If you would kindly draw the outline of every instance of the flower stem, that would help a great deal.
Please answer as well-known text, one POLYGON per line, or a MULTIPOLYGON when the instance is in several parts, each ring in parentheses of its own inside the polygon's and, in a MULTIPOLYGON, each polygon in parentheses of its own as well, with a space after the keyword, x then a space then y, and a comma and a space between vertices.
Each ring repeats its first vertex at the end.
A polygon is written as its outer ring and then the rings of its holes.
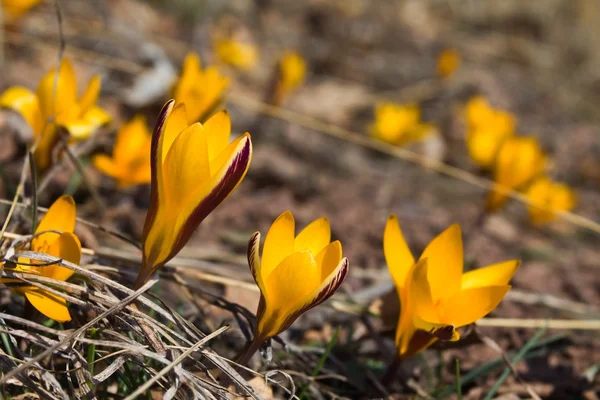
POLYGON ((256 336, 252 341, 247 343, 247 344, 240 354, 236 358, 236 362, 245 366, 251 358, 253 356, 263 343, 265 340, 260 337, 256 336))
POLYGON ((400 357, 396 357, 392 363, 389 366, 386 371, 386 372, 381 381, 384 385, 388 385, 392 382, 395 377, 398 370, 402 362, 402 360, 400 357))

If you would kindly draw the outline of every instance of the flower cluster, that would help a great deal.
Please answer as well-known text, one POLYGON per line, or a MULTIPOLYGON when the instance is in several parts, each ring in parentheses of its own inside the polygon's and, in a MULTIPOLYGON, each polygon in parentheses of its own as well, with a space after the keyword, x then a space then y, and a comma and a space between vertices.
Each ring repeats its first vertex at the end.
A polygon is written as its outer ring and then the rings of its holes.
MULTIPOLYGON (((217 110, 230 83, 216 66, 202 67, 199 56, 191 52, 184 60, 181 75, 171 90, 172 100, 168 100, 159 113, 153 132, 148 129, 145 117, 140 114, 118 128, 111 155, 95 154, 91 160, 95 168, 116 180, 119 188, 150 183, 150 199, 142 234, 142 258, 140 270, 133 287, 138 290, 162 267, 178 254, 201 223, 240 186, 252 162, 253 146, 249 132, 233 137, 230 116, 226 110, 217 110)), ((454 224, 433 239, 417 260, 410 251, 396 217, 388 218, 383 237, 383 252, 401 304, 396 333, 397 357, 404 358, 423 350, 437 340, 459 340, 460 334, 456 329, 475 322, 495 309, 510 288, 509 282, 519 266, 519 261, 512 260, 465 272, 461 229, 454 224)), ((264 342, 286 330, 303 314, 333 296, 349 273, 349 260, 344 257, 340 240, 332 240, 330 221, 324 217, 314 220, 296 235, 296 220, 290 211, 285 211, 271 224, 261 248, 259 231, 253 234, 248 242, 247 259, 251 274, 260 292, 253 338, 238 359, 246 363, 264 342)), ((470 101, 466 109, 468 123, 467 144, 473 161, 482 168, 491 170, 497 183, 515 190, 523 190, 532 201, 530 212, 536 224, 553 218, 552 210, 573 208, 575 200, 569 188, 542 175, 548 159, 534 138, 515 136, 516 119, 509 113, 491 108, 485 99, 478 97, 470 101)), ((35 162, 42 172, 53 166, 61 133, 67 133, 65 143, 86 138, 112 118, 96 104, 100 90, 100 79, 95 75, 82 95, 78 97, 74 71, 69 61, 64 59, 57 70, 51 70, 44 76, 35 93, 23 87, 11 87, 0 96, 0 105, 17 111, 32 131, 35 162)), ((24 295, 28 301, 45 316, 61 322, 71 320, 66 300, 54 292, 20 280, 19 273, 35 274, 60 281, 69 279, 74 271, 58 264, 61 259, 78 265, 81 258, 81 245, 75 233, 76 211, 74 199, 65 195, 56 200, 40 223, 30 243, 30 250, 55 256, 57 264, 45 264, 21 257, 2 266, 14 274, 0 281, 24 295)), ((377 104, 370 134, 376 139, 398 146, 421 140, 436 130, 432 125, 422 122, 418 105, 377 104)), ((304 83, 307 68, 305 60, 296 52, 285 52, 278 64, 274 103, 280 104, 304 83)), ((220 38, 213 45, 221 61, 242 69, 250 69, 257 59, 256 49, 242 42, 220 38)), ((457 52, 448 51, 439 56, 438 73, 443 79, 452 76, 460 61, 457 52)), ((492 191, 488 198, 488 209, 496 210, 508 199, 504 192, 492 191)))
POLYGON ((548 162, 548 157, 541 147, 537 139, 533 137, 516 135, 516 117, 509 112, 491 107, 486 99, 480 96, 475 96, 469 100, 465 108, 467 128, 466 143, 471 159, 481 168, 492 171, 493 181, 502 187, 489 191, 486 201, 486 209, 491 212, 498 210, 507 202, 511 190, 521 191, 528 197, 530 204, 528 208, 531 221, 535 224, 546 223, 556 218, 556 212, 572 210, 576 203, 576 196, 567 185, 553 182, 545 173, 548 162))

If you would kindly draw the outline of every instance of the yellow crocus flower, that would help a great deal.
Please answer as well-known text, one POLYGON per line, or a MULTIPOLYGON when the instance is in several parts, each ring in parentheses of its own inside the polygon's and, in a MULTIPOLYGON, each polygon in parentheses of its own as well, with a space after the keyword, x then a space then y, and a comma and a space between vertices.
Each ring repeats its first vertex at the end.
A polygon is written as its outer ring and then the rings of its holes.
POLYGON ((14 21, 21 17, 25 14, 32 8, 36 5, 42 1, 40 0, 2 0, 2 7, 5 14, 5 19, 10 22, 10 21, 14 21))
POLYGON ((557 218, 557 214, 552 211, 569 211, 573 209, 577 201, 577 197, 573 190, 566 184, 554 182, 547 176, 541 176, 534 181, 525 192, 526 196, 532 201, 534 205, 529 205, 528 209, 531 222, 536 225, 540 225, 551 221, 557 218))
MULTIPOLYGON (((512 190, 520 190, 543 171, 547 162, 547 156, 542 150, 536 138, 530 137, 509 137, 502 145, 495 160, 494 169, 494 182, 512 190)), ((493 190, 488 194, 486 207, 488 211, 495 211, 502 207, 506 202, 508 198, 507 194, 503 191, 493 190)))
POLYGON ((131 121, 122 125, 118 131, 117 134, 112 157, 103 154, 94 156, 92 161, 95 167, 105 174, 117 180, 119 187, 124 188, 133 185, 145 184, 149 183, 151 179, 150 162, 150 153, 152 136, 146 125, 146 118, 142 115, 136 115, 131 121))
POLYGON ((404 238, 396 216, 391 214, 386 224, 383 243, 385 258, 400 299, 401 313, 397 327, 395 339, 399 358, 405 358, 422 350, 438 339, 447 340, 458 340, 460 336, 455 329, 472 323, 488 314, 498 305, 510 288, 508 283, 516 271, 520 262, 516 260, 507 261, 463 273, 463 247, 460 227, 456 224, 452 225, 430 242, 419 259, 415 260, 404 238))
POLYGON ((235 190, 245 176, 251 161, 252 149, 250 134, 246 133, 230 142, 231 124, 227 111, 223 110, 216 113, 203 124, 197 123, 189 124, 184 104, 169 100, 160 113, 151 144, 151 191, 150 204, 143 231, 143 254, 142 265, 135 287, 140 288, 155 271, 176 255, 187 242, 194 231, 207 215, 211 212, 235 190))
POLYGON ((174 86, 172 95, 177 103, 185 103, 188 114, 188 121, 201 121, 212 112, 219 103, 230 83, 228 78, 222 75, 216 66, 209 66, 203 69, 198 55, 194 53, 188 53, 184 61, 181 75, 178 81, 174 86))
POLYGON ((439 54, 437 62, 437 74, 440 78, 445 79, 450 78, 460 66, 460 56, 457 50, 451 49, 445 49, 439 54))
POLYGON ((306 63, 303 57, 299 53, 292 51, 286 51, 279 60, 278 67, 278 74, 274 99, 275 104, 280 104, 303 83, 306 75, 306 63))
POLYGON ((254 279, 260 290, 261 295, 257 311, 257 321, 254 340, 250 343, 240 361, 245 363, 264 341, 284 331, 303 313, 320 304, 331 296, 341 284, 348 271, 348 260, 342 256, 342 247, 339 241, 331 242, 331 233, 329 221, 323 217, 312 222, 295 237, 295 221, 291 211, 286 211, 277 218, 267 233, 263 248, 262 259, 259 255, 260 232, 254 233, 249 241, 248 252, 248 263, 254 279))
POLYGON ((254 44, 247 42, 243 42, 234 38, 216 37, 213 41, 213 48, 219 60, 223 63, 238 69, 246 71, 252 69, 258 61, 258 52, 254 44))
MULTIPOLYGON (((36 229, 36 235, 31 242, 31 250, 63 259, 75 264, 79 264, 81 256, 81 246, 78 238, 73 233, 76 221, 76 207, 72 196, 63 195, 54 202, 36 229)), ((59 322, 65 322, 71 319, 65 299, 47 291, 34 286, 16 286, 23 283, 19 279, 3 278, 0 282, 14 285, 13 290, 23 294, 36 309, 46 316, 59 322)), ((30 273, 57 280, 65 281, 73 275, 73 270, 58 265, 40 266, 34 266, 42 262, 20 257, 13 271, 30 273)), ((8 268, 8 263, 4 263, 4 268, 8 268)))
POLYGON ((506 138, 515 135, 516 119, 511 113, 490 107, 486 99, 480 96, 475 96, 466 104, 466 113, 468 125, 466 140, 467 147, 472 160, 478 165, 483 168, 491 168, 493 164, 500 147, 506 138))
POLYGON ((375 111, 375 120, 370 127, 370 135, 379 140, 398 146, 402 146, 410 142, 421 140, 434 131, 430 124, 423 124, 420 120, 420 110, 418 106, 414 104, 402 105, 391 103, 381 103, 376 106, 375 111))
POLYGON ((98 75, 93 76, 82 96, 78 100, 76 78, 71 64, 68 59, 63 59, 59 67, 58 78, 54 68, 49 71, 41 80, 35 93, 26 88, 17 86, 8 88, 0 97, 0 107, 9 108, 19 113, 29 125, 35 138, 41 138, 34 154, 37 167, 43 171, 52 164, 52 151, 59 138, 59 127, 63 128, 69 133, 71 138, 77 140, 87 138, 94 130, 110 121, 111 117, 106 111, 95 105, 99 95, 101 82, 98 75))

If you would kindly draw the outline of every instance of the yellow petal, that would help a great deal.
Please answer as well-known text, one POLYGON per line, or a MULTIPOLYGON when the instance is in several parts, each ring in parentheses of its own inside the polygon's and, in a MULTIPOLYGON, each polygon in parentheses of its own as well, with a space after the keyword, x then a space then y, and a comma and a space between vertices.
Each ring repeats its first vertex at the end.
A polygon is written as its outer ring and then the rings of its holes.
POLYGON ((455 50, 451 49, 446 49, 440 53, 437 62, 437 75, 441 78, 446 79, 450 77, 458 68, 460 64, 460 57, 459 53, 455 50))
POLYGON ((427 260, 422 259, 412 265, 407 274, 404 287, 398 288, 398 292, 400 303, 400 310, 401 312, 396 331, 395 340, 399 356, 403 357, 408 353, 409 345, 416 330, 414 323, 415 302, 412 295, 412 284, 414 280, 414 274, 416 269, 426 267, 427 260))
MULTIPOLYGON (((76 207, 74 199, 71 196, 63 195, 56 200, 49 209, 45 216, 41 220, 36 230, 36 233, 48 230, 55 230, 63 232, 73 232, 75 227, 76 219, 76 207)), ((58 234, 50 232, 41 235, 32 240, 32 249, 38 252, 45 242, 49 244, 58 238, 58 234)))
POLYGON ((492 167, 501 144, 508 135, 512 134, 512 132, 503 133, 480 129, 468 133, 467 140, 467 145, 470 156, 476 164, 483 168, 490 168, 492 167))
POLYGON ((79 118, 66 121, 62 123, 62 124, 69 133, 72 138, 79 140, 87 138, 97 129, 111 121, 111 116, 105 111, 99 107, 93 106, 79 118))
MULTIPOLYGON (((47 254, 63 259, 77 265, 80 263, 81 253, 81 245, 77 236, 69 232, 64 232, 57 239, 50 243, 47 252, 47 254)), ((52 265, 45 267, 39 267, 41 275, 47 277, 58 280, 65 281, 73 275, 74 271, 68 268, 58 265, 52 265)))
POLYGON ((45 120, 51 117, 56 117, 67 111, 76 104, 77 96, 77 87, 76 80, 72 65, 68 59, 63 59, 60 65, 58 75, 58 80, 56 81, 56 74, 54 68, 44 76, 39 85, 36 92, 38 97, 43 118, 45 120))
MULTIPOLYGON (((499 184, 507 188, 518 190, 542 172, 546 164, 547 158, 538 143, 537 139, 530 137, 510 137, 503 142, 496 160, 494 174, 494 181, 499 184)), ((490 211, 495 211, 505 203, 508 198, 507 194, 500 190, 495 190, 488 195, 487 206, 490 211)))
POLYGON ((160 141, 158 153, 158 159, 163 164, 171 147, 178 135, 188 127, 186 112, 186 107, 183 103, 179 103, 174 106, 168 114, 163 128, 163 132, 160 137, 160 141))
POLYGON ((71 317, 66 304, 66 300, 51 293, 38 288, 33 288, 24 293, 29 302, 39 311, 47 317, 59 322, 71 321, 71 317))
POLYGON ((202 125, 205 133, 208 146, 208 152, 209 160, 212 161, 216 159, 228 145, 231 131, 231 124, 229 115, 226 110, 221 110, 212 116, 202 125))
POLYGON ((177 137, 170 148, 163 165, 163 176, 165 187, 165 191, 167 206, 174 214, 170 217, 175 218, 177 213, 181 211, 180 207, 187 203, 189 198, 196 189, 210 179, 210 171, 206 139, 202 127, 198 122, 191 125, 182 132, 177 137))
POLYGON ((571 188, 565 184, 553 182, 547 176, 542 176, 534 181, 526 191, 526 195, 533 205, 528 205, 528 211, 532 224, 542 224, 552 221, 559 216, 553 212, 569 211, 576 205, 577 197, 571 188))
POLYGON ((319 252, 315 258, 318 267, 321 272, 321 279, 326 280, 331 274, 339 265, 342 259, 342 247, 341 242, 336 240, 325 247, 319 252))
POLYGON ((510 289, 511 285, 498 285, 496 286, 474 287, 461 291, 440 305, 440 318, 442 323, 454 325, 456 328, 470 324, 485 316, 495 309, 510 289))
POLYGON ((189 91, 197 81, 201 73, 201 63, 197 54, 191 52, 186 55, 183 64, 181 76, 174 89, 174 97, 177 102, 185 101, 189 91))
MULTIPOLYGON (((294 240, 294 251, 308 250, 315 256, 321 252, 330 242, 331 236, 331 232, 329 220, 324 217, 322 217, 312 222, 303 229, 294 240)), ((338 259, 335 264, 339 263, 338 259)))
POLYGON ((299 315, 298 311, 308 302, 311 294, 321 285, 320 272, 311 253, 307 251, 300 251, 292 254, 283 259, 279 265, 268 275, 264 279, 266 305, 262 320, 258 321, 258 331, 260 336, 271 337, 282 331, 287 326, 299 315))
POLYGON ((414 305, 414 315, 429 321, 438 321, 438 316, 433 302, 430 284, 428 278, 428 258, 421 258, 415 267, 412 276, 412 280, 409 287, 410 302, 414 305))
POLYGON ((0 97, 0 107, 4 107, 9 108, 19 113, 30 127, 34 135, 38 137, 41 132, 43 121, 41 114, 38 99, 35 93, 23 87, 11 87, 4 92, 0 97))
POLYGON ((284 211, 273 223, 268 231, 264 242, 262 260, 261 273, 264 280, 288 255, 293 254, 294 248, 295 224, 293 214, 289 211, 284 211))
MULTIPOLYGON (((53 124, 46 125, 42 133, 37 146, 34 152, 34 159, 37 171, 42 173, 53 164, 55 156, 56 148, 60 138, 59 129, 53 124)), ((60 154, 56 154, 56 158, 60 156, 60 154)))
POLYGON ((400 228, 396 215, 391 214, 387 221, 384 233, 383 244, 384 252, 387 265, 395 285, 398 289, 405 286, 406 278, 410 269, 413 265, 415 261, 413 256, 405 240, 400 228))
POLYGON ((122 125, 118 130, 113 151, 114 158, 121 166, 132 168, 142 158, 147 159, 149 168, 151 134, 146 124, 146 117, 138 113, 132 120, 122 125))
POLYGON ((26 13, 34 6, 42 0, 3 0, 1 4, 4 12, 8 18, 5 19, 8 21, 13 21, 26 13))
POLYGON ((100 76, 96 74, 90 80, 87 87, 82 96, 79 102, 81 113, 82 116, 89 111, 96 103, 98 99, 101 87, 101 83, 100 76))
POLYGON ((495 286, 508 284, 510 280, 515 273, 520 264, 520 260, 510 260, 481 268, 480 268, 464 273, 462 277, 461 290, 478 287, 487 286, 495 286))
POLYGON ((463 251, 462 236, 460 228, 458 224, 453 224, 429 243, 421 256, 421 259, 428 259, 428 279, 431 290, 431 294, 434 302, 451 297, 458 292, 460 288, 463 268, 463 251))
POLYGON ((92 163, 94 166, 96 168, 104 174, 116 179, 121 179, 123 171, 118 164, 115 163, 113 159, 103 154, 99 155, 95 155, 92 159, 92 163))

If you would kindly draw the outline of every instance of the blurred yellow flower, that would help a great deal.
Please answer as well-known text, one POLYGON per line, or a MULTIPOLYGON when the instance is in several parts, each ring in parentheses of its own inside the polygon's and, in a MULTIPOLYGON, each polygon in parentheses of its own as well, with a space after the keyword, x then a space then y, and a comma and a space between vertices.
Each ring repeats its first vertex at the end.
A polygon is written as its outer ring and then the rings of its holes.
POLYGON ((449 227, 430 242, 417 262, 415 260, 404 238, 396 216, 391 214, 386 225, 384 235, 384 251, 386 262, 400 298, 401 312, 397 327, 395 339, 399 358, 406 358, 426 348, 438 339, 445 340, 458 340, 460 336, 455 329, 475 322, 496 308, 510 288, 508 283, 516 271, 520 262, 516 260, 507 261, 464 273, 463 247, 460 227, 455 224, 449 227))
POLYGON ((157 122, 151 145, 151 191, 150 204, 143 231, 143 253, 142 266, 135 285, 136 289, 142 286, 156 270, 176 255, 187 242, 194 231, 207 215, 211 212, 235 190, 245 176, 251 161, 252 149, 250 134, 246 133, 230 142, 231 124, 228 113, 224 110, 217 112, 203 124, 197 123, 189 124, 184 103, 177 104, 171 99, 162 109, 157 122))
POLYGON ((398 146, 402 146, 408 143, 421 140, 435 131, 431 124, 425 124, 420 121, 420 110, 418 106, 413 104, 404 105, 400 105, 393 103, 381 103, 376 106, 375 111, 375 120, 371 125, 369 131, 371 136, 379 140, 398 146))
POLYGON ((214 37, 213 42, 213 47, 217 56, 221 62, 241 70, 249 70, 253 68, 257 62, 258 58, 258 52, 254 44, 237 40, 234 38, 214 37))
POLYGON ((491 168, 500 147, 506 138, 515 135, 516 119, 511 113, 505 111, 492 108, 489 104, 486 99, 480 96, 475 96, 469 100, 466 106, 467 130, 466 142, 469 153, 474 162, 482 168, 491 168))
MULTIPOLYGON (((65 195, 55 201, 41 221, 36 230, 36 235, 31 242, 31 250, 37 252, 44 253, 79 265, 81 254, 81 246, 78 238, 73 233, 76 220, 76 206, 72 197, 65 195)), ((0 282, 14 285, 13 290, 23 294, 32 305, 44 315, 59 322, 65 322, 71 319, 65 299, 35 286, 18 286, 24 283, 18 279, 2 278, 0 282)), ((40 261, 19 257, 18 262, 12 272, 22 272, 34 274, 61 281, 65 281, 73 275, 73 270, 58 265, 38 266, 34 264, 42 264, 40 261)), ((6 262, 4 268, 8 268, 6 262)))
POLYGON ((524 193, 534 205, 528 205, 528 209, 531 222, 536 225, 547 223, 557 218, 559 216, 553 212, 568 211, 574 208, 577 201, 577 197, 573 190, 566 184, 554 182, 547 176, 541 176, 534 181, 524 193))
POLYGON ((280 104, 303 83, 306 75, 306 63, 303 57, 298 53, 291 51, 286 51, 278 62, 278 76, 274 98, 274 104, 280 104))
MULTIPOLYGON (((530 137, 510 137, 503 142, 496 158, 494 166, 494 182, 505 187, 505 189, 520 190, 543 171, 547 162, 547 157, 540 147, 536 138, 530 137)), ((508 194, 501 190, 493 190, 489 192, 486 202, 486 207, 488 211, 495 211, 502 207, 506 202, 508 198, 508 194)))
POLYGON ((254 339, 239 361, 246 362, 264 341, 287 329, 301 314, 320 304, 331 296, 341 284, 348 271, 348 260, 342 256, 342 247, 339 241, 331 242, 330 222, 325 218, 320 218, 310 223, 295 237, 295 221, 291 212, 286 211, 277 218, 267 233, 263 248, 262 259, 259 255, 260 233, 256 232, 250 239, 248 249, 248 261, 253 277, 261 292, 257 313, 257 324, 254 339))
POLYGON ((103 173, 117 180, 119 187, 124 188, 133 185, 145 184, 149 183, 151 179, 150 162, 150 153, 152 136, 146 125, 146 118, 142 115, 136 115, 131 121, 122 125, 118 131, 115 142, 112 157, 103 154, 94 156, 92 161, 94 166, 103 173))
POLYGON ((458 51, 451 49, 445 49, 439 54, 437 62, 437 75, 441 78, 446 79, 451 77, 456 71, 459 68, 461 60, 458 51))
POLYGON ((78 99, 75 73, 69 60, 63 58, 58 73, 58 79, 54 68, 47 73, 41 80, 35 93, 26 88, 17 86, 8 88, 0 97, 0 107, 9 108, 19 113, 29 125, 36 139, 41 137, 34 154, 36 165, 42 172, 52 164, 52 151, 59 138, 59 132, 58 127, 64 128, 70 135, 72 139, 80 140, 88 137, 95 130, 110 121, 111 117, 106 111, 95 105, 100 91, 100 79, 98 75, 93 76, 82 96, 78 99))
POLYGON ((200 59, 196 53, 188 53, 184 61, 181 76, 173 89, 173 97, 177 103, 185 103, 189 121, 201 121, 211 113, 217 107, 230 83, 228 78, 222 75, 216 66, 208 66, 203 71, 200 59))
POLYGON ((5 20, 10 22, 15 20, 26 14, 29 10, 42 1, 43 0, 2 0, 2 7, 5 14, 5 20))

